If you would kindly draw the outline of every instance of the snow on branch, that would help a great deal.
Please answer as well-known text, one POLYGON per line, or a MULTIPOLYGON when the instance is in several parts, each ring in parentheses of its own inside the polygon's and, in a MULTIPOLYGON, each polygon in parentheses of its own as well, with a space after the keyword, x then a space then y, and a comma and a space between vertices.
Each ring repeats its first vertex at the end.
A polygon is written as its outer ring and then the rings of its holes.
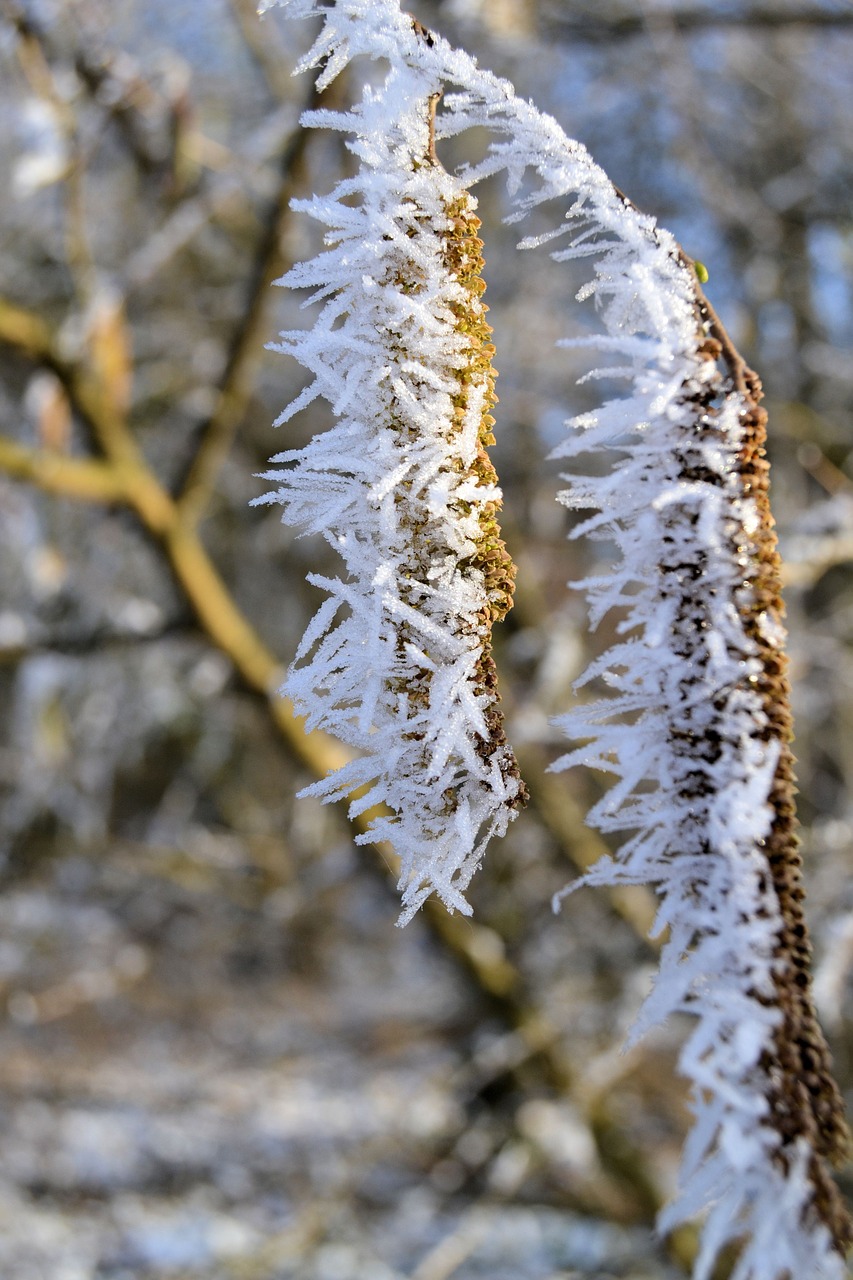
MULTIPOLYGON (((739 357, 700 287, 696 271, 672 237, 621 194, 583 148, 512 88, 401 13, 397 0, 281 0, 295 16, 323 15, 325 25, 303 65, 321 65, 325 84, 357 54, 389 61, 387 84, 350 114, 317 113, 311 122, 352 131, 361 177, 310 209, 330 223, 334 249, 289 277, 330 299, 313 332, 284 339, 317 379, 295 407, 322 393, 340 416, 339 426, 301 453, 282 456, 293 468, 279 477, 286 518, 323 530, 347 560, 348 580, 323 583, 330 595, 305 643, 320 645, 287 686, 311 716, 369 754, 316 789, 335 796, 384 772, 363 803, 389 795, 395 815, 377 834, 406 834, 413 802, 434 831, 503 828, 520 792, 503 740, 487 764, 489 735, 476 644, 487 643, 476 549, 485 524, 473 501, 497 502, 490 471, 469 479, 491 383, 474 379, 454 417, 467 350, 457 325, 466 287, 448 262, 450 210, 465 210, 466 189, 485 176, 505 172, 518 219, 547 199, 567 198, 565 221, 525 247, 561 240, 554 259, 590 258, 590 278, 578 298, 593 298, 603 325, 598 375, 627 381, 627 394, 575 419, 557 457, 605 452, 612 466, 605 475, 570 475, 563 502, 587 515, 573 535, 602 539, 618 549, 611 571, 574 585, 586 591, 593 623, 615 610, 620 641, 593 664, 582 682, 604 690, 561 720, 574 746, 555 768, 584 764, 614 774, 615 784, 589 815, 591 823, 625 838, 614 856, 594 866, 582 884, 651 884, 660 898, 657 929, 666 933, 659 975, 637 1031, 680 1011, 695 1019, 681 1057, 695 1115, 676 1198, 661 1217, 662 1230, 706 1213, 695 1280, 708 1280, 721 1248, 742 1241, 733 1280, 841 1280, 851 1227, 828 1167, 846 1156, 848 1134, 825 1043, 813 1010, 793 802, 791 735, 778 562, 768 500, 760 383, 739 357), (483 161, 451 178, 428 162, 424 102, 444 89, 437 138, 485 127, 493 138, 483 161), (338 609, 348 618, 329 631, 338 609)), ((454 906, 483 848, 466 837, 463 863, 430 855, 414 835, 404 877, 413 910, 433 885, 454 906)))

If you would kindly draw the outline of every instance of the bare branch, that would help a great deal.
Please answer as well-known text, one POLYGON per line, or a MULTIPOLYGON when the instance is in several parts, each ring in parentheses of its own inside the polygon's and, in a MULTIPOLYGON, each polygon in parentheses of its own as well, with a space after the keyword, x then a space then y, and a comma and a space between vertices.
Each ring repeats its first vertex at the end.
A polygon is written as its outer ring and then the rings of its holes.
POLYGON ((35 484, 45 492, 84 501, 109 504, 126 501, 125 487, 120 475, 111 465, 94 460, 68 457, 46 450, 28 448, 0 435, 0 471, 10 477, 35 484))
MULTIPOLYGON (((833 30, 853 27, 853 13, 850 9, 828 10, 805 4, 799 9, 784 9, 760 5, 743 12, 722 11, 716 8, 671 10, 660 16, 665 19, 667 27, 687 34, 711 30, 750 30, 764 32, 808 27, 814 30, 833 30)), ((646 35, 650 20, 641 12, 599 17, 591 15, 573 16, 566 5, 551 5, 540 18, 540 35, 593 43, 603 43, 646 35)))
POLYGON ((86 159, 80 140, 74 109, 58 88, 50 60, 50 52, 43 30, 15 0, 2 0, 5 14, 17 36, 16 52, 20 66, 33 92, 48 104, 64 139, 68 160, 62 183, 65 207, 65 241, 68 264, 77 292, 82 299, 88 299, 94 286, 94 260, 89 239, 85 203, 84 183, 86 159))
MULTIPOLYGON (((304 178, 309 131, 298 127, 284 149, 281 159, 281 183, 258 248, 241 322, 233 336, 214 411, 203 429, 180 492, 179 502, 185 523, 195 524, 203 515, 250 398, 253 377, 262 355, 272 298, 271 285, 285 270, 286 262, 283 247, 285 231, 290 217, 290 202, 304 178)), ((304 107, 310 110, 316 103, 317 95, 313 84, 304 107)))
POLYGON ((230 6, 249 54, 261 71, 271 96, 280 101, 285 99, 286 95, 285 87, 288 77, 281 60, 276 51, 270 47, 268 29, 262 27, 259 19, 255 0, 230 0, 230 6))
POLYGON ((82 46, 75 52, 75 71, 93 99, 106 104, 104 108, 114 122, 135 162, 143 174, 155 171, 168 164, 168 157, 164 147, 158 148, 149 135, 150 131, 146 124, 145 114, 153 109, 165 110, 161 96, 133 67, 130 75, 125 66, 120 66, 116 55, 109 51, 92 50, 89 46, 82 46))
POLYGON ((54 347, 48 327, 31 313, 0 300, 0 339, 58 374, 74 408, 90 425, 108 463, 81 462, 40 451, 27 451, 9 441, 0 463, 7 472, 50 491, 80 490, 71 496, 85 497, 83 490, 88 484, 96 501, 123 501, 164 548, 171 568, 205 633, 228 656, 247 685, 263 696, 277 725, 296 756, 320 777, 345 762, 339 746, 321 734, 305 735, 301 721, 276 691, 284 675, 280 664, 265 646, 237 606, 196 534, 185 524, 181 510, 146 463, 124 415, 97 372, 64 361, 54 347))

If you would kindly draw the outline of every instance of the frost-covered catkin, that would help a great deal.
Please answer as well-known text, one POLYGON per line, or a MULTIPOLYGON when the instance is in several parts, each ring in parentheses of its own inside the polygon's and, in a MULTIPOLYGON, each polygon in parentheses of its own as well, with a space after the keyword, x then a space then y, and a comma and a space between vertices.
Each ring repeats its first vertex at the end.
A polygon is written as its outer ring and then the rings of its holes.
POLYGON ((491 644, 492 627, 511 607, 515 571, 496 523, 502 497, 486 450, 493 441, 494 375, 474 199, 436 162, 432 141, 433 81, 402 66, 346 116, 317 112, 313 120, 351 131, 362 169, 327 198, 303 206, 327 224, 329 251, 291 271, 284 283, 316 287, 315 299, 327 299, 313 330, 283 335, 282 346, 315 374, 315 381, 281 419, 320 394, 330 401, 336 424, 302 450, 277 456, 289 469, 267 473, 279 487, 263 501, 280 501, 287 521, 321 532, 346 562, 342 578, 310 577, 329 594, 306 634, 285 688, 310 728, 323 728, 363 754, 307 791, 330 801, 362 789, 350 806, 351 817, 383 805, 360 840, 389 840, 399 853, 405 922, 434 891, 450 909, 470 912, 463 894, 491 836, 503 833, 527 795, 503 731, 491 644))
POLYGON ((658 978, 639 1028, 679 1010, 697 1017, 679 1063, 691 1082, 696 1125, 687 1142, 678 1196, 661 1217, 666 1229, 708 1210, 694 1276, 708 1280, 720 1249, 735 1240, 744 1242, 733 1276, 736 1280, 841 1279, 851 1224, 828 1167, 846 1155, 847 1126, 810 994, 809 956, 794 818, 791 733, 778 562, 769 505, 759 380, 744 365, 701 293, 685 262, 680 287, 691 304, 690 327, 676 326, 689 341, 652 366, 637 364, 632 398, 574 421, 575 436, 562 452, 574 456, 612 444, 622 455, 609 477, 574 476, 565 501, 596 512, 576 531, 615 541, 621 555, 611 571, 585 582, 595 618, 615 608, 623 640, 592 665, 582 683, 600 679, 606 694, 563 719, 569 736, 588 741, 560 764, 586 763, 615 774, 618 781, 590 815, 602 830, 629 833, 616 855, 591 869, 588 883, 651 883, 662 900, 656 928, 668 930, 658 978))

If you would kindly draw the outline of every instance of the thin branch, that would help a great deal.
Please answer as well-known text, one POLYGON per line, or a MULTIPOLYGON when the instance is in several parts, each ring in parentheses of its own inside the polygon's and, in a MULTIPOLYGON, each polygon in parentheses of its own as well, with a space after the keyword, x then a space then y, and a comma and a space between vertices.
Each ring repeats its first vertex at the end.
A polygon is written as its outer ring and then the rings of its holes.
MULTIPOLYGON (((276 693, 283 676, 281 665, 267 649, 235 603, 195 532, 186 527, 179 507, 149 467, 135 441, 125 417, 117 410, 102 382, 88 370, 65 362, 54 348, 48 328, 28 312, 0 301, 0 339, 55 371, 65 386, 74 409, 88 422, 109 463, 96 464, 102 472, 88 470, 77 482, 97 485, 97 477, 111 476, 114 498, 122 499, 163 547, 172 570, 206 634, 232 661, 246 684, 265 698, 277 725, 297 758, 320 777, 344 763, 339 745, 323 735, 305 735, 302 722, 276 693)), ((12 465, 8 472, 55 493, 63 468, 49 467, 50 482, 36 464, 44 455, 13 448, 5 454, 12 465)), ((83 475, 69 466, 72 460, 62 459, 65 477, 83 475)))
POLYGON ((140 171, 147 174, 163 168, 168 162, 165 147, 158 148, 152 144, 144 116, 144 109, 154 107, 165 110, 161 95, 136 71, 131 77, 116 70, 116 55, 106 51, 93 51, 89 46, 81 46, 75 53, 75 69, 80 80, 92 98, 101 105, 115 125, 140 171))
MULTIPOLYGON (((710 30, 742 30, 764 32, 793 29, 831 30, 853 28, 853 12, 849 8, 831 11, 807 5, 797 9, 785 9, 767 6, 757 6, 744 12, 722 11, 716 8, 672 10, 663 15, 668 26, 685 34, 710 30)), ((600 43, 646 35, 648 31, 647 18, 641 13, 621 14, 610 17, 573 17, 566 6, 550 6, 540 19, 540 34, 589 43, 600 43)))
POLYGON ((108 504, 126 501, 125 486, 120 475, 112 465, 94 460, 74 458, 44 450, 28 448, 0 435, 0 471, 12 478, 35 484, 45 492, 78 500, 108 504))
MULTIPOLYGON (((127 468, 138 479, 148 470, 124 413, 124 407, 114 389, 96 371, 64 358, 55 343, 52 330, 37 314, 0 297, 0 341, 54 372, 68 394, 69 399, 92 434, 105 457, 116 466, 127 468)), ((120 309, 116 312, 115 324, 121 324, 120 309)), ((155 522, 161 528, 161 520, 155 522)))
POLYGON ((282 101, 287 96, 285 87, 288 77, 283 68, 282 60, 275 49, 271 49, 268 36, 268 28, 262 27, 258 14, 256 0, 230 0, 231 9, 247 50, 249 54, 263 75, 268 91, 275 100, 282 101))
POLYGON ((430 163, 434 165, 440 164, 436 149, 436 113, 438 104, 443 93, 439 92, 431 95, 428 101, 428 123, 429 127, 428 158, 430 163))
POLYGON ((48 635, 30 636, 23 637, 20 643, 5 644, 0 649, 0 666, 7 668, 21 665, 35 657, 45 655, 57 655, 74 658, 98 656, 156 645, 175 639, 199 641, 198 631, 188 617, 171 620, 153 631, 130 631, 110 630, 107 625, 100 625, 81 634, 55 630, 48 635))
POLYGON ((47 323, 34 313, 7 300, 0 297, 0 341, 8 345, 37 362, 52 368, 53 345, 51 331, 47 323))
POLYGON ((783 586, 794 586, 801 589, 813 586, 831 569, 853 562, 853 535, 844 537, 829 537, 816 540, 816 549, 807 559, 797 560, 788 559, 783 566, 782 571, 783 586))
MULTIPOLYGON (((272 297, 271 285, 284 271, 286 263, 283 247, 285 232, 290 216, 290 203, 304 178, 309 131, 298 127, 285 146, 281 159, 281 182, 259 246, 241 322, 234 335, 213 413, 203 429, 178 499, 183 518, 188 525, 198 524, 209 502, 218 477, 250 400, 254 375, 262 355, 272 297)), ((316 106, 317 94, 313 84, 304 109, 316 106)))
POLYGON ((93 288, 95 263, 88 235, 84 183, 86 163, 73 108, 58 89, 50 61, 50 53, 43 30, 15 0, 3 0, 4 13, 17 36, 16 53, 23 73, 33 92, 48 104, 61 131, 67 148, 68 161, 62 182, 65 205, 65 241, 68 264, 76 289, 82 299, 89 299, 93 288))

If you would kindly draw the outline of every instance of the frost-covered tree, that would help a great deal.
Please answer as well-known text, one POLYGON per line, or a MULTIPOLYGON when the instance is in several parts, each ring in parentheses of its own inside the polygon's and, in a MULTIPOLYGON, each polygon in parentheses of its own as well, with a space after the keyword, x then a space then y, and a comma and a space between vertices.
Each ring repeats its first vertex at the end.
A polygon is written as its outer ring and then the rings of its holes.
POLYGON ((592 868, 585 883, 652 885, 660 899, 658 930, 667 932, 658 980, 641 1016, 640 1029, 680 1011, 696 1018, 679 1063, 690 1082, 696 1123, 687 1145, 678 1193, 661 1220, 662 1229, 707 1213, 695 1276, 707 1280, 724 1245, 742 1239, 736 1280, 841 1280, 851 1228, 828 1168, 847 1154, 847 1128, 811 997, 796 830, 778 560, 769 509, 760 382, 741 360, 700 287, 696 268, 670 236, 618 191, 581 145, 470 58, 425 32, 391 0, 282 0, 294 16, 324 15, 323 30, 303 65, 324 63, 323 84, 358 54, 388 61, 388 78, 350 113, 314 112, 310 122, 352 132, 361 173, 307 208, 329 224, 331 250, 286 278, 327 300, 314 329, 282 340, 316 377, 285 417, 319 394, 328 398, 339 422, 305 450, 277 457, 290 468, 274 474, 287 519, 324 533, 346 560, 346 580, 314 579, 330 593, 308 633, 286 689, 308 717, 366 753, 314 789, 329 799, 371 783, 354 812, 384 799, 393 816, 375 821, 374 835, 393 837, 403 855, 406 916, 434 889, 455 907, 491 833, 503 831, 523 792, 499 725, 488 641, 490 621, 506 610, 512 578, 494 522, 498 494, 486 456, 492 396, 469 187, 484 176, 506 171, 518 218, 548 199, 572 197, 563 224, 524 246, 569 237, 554 259, 591 258, 591 279, 578 296, 595 298, 605 332, 589 344, 604 353, 607 379, 626 378, 629 392, 572 421, 562 457, 605 452, 611 465, 604 476, 570 475, 566 503, 592 513, 574 532, 615 542, 619 554, 608 574, 585 581, 593 624, 615 609, 621 640, 590 667, 580 684, 599 683, 604 694, 568 713, 561 723, 577 745, 556 767, 583 764, 614 774, 617 782, 589 816, 602 829, 627 836, 613 857, 592 868), (484 161, 451 177, 435 162, 430 106, 443 90, 438 138, 485 126, 493 137, 484 161))

